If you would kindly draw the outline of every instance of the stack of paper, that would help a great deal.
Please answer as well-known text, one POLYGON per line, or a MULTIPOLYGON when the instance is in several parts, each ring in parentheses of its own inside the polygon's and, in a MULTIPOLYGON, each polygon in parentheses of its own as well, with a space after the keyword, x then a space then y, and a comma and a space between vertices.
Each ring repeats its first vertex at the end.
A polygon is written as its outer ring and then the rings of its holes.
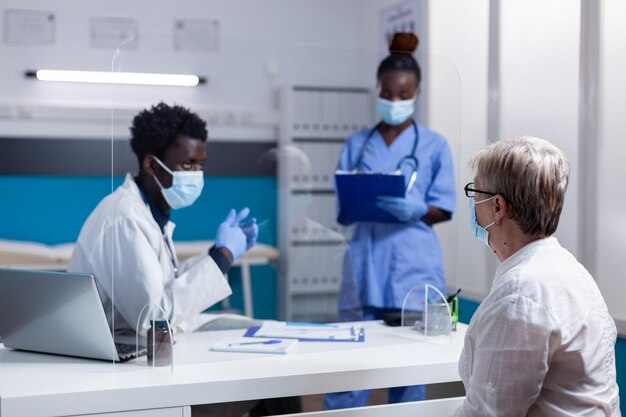
POLYGON ((293 339, 261 338, 235 337, 231 337, 220 340, 218 343, 211 347, 211 350, 218 351, 241 352, 267 353, 284 354, 294 350, 299 340, 293 339))
POLYGON ((262 326, 256 327, 252 327, 246 332, 246 336, 272 338, 291 339, 295 339, 303 341, 324 341, 347 342, 359 342, 364 341, 364 328, 346 324, 326 324, 304 323, 280 322, 266 322, 262 326))

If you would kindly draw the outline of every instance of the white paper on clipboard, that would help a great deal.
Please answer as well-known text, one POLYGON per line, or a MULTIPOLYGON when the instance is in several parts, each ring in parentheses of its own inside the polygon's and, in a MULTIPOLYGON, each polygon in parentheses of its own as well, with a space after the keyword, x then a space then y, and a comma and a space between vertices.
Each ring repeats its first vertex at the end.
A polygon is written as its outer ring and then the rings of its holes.
POLYGON ((359 332, 353 325, 329 324, 317 324, 301 323, 279 322, 266 322, 255 333, 255 337, 293 338, 296 339, 309 339, 335 341, 346 340, 357 340, 359 337, 359 332))

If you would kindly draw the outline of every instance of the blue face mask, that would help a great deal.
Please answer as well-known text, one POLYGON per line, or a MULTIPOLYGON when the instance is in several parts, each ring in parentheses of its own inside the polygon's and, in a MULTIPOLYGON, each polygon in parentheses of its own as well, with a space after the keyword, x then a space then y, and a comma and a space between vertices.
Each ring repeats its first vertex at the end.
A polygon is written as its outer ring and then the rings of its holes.
POLYGON ((413 116, 415 109, 415 99, 394 101, 387 100, 379 97, 376 104, 376 109, 383 121, 389 125, 396 126, 401 124, 413 116))
POLYGON ((477 221, 475 209, 475 205, 483 203, 490 200, 496 196, 492 196, 492 197, 482 200, 477 203, 475 202, 474 198, 469 198, 470 222, 470 226, 472 229, 475 237, 489 247, 490 247, 488 242, 489 236, 489 232, 487 229, 495 224, 495 220, 490 224, 484 227, 480 226, 477 221))
POLYGON ((172 186, 168 188, 164 188, 156 176, 153 176, 161 190, 162 194, 169 206, 173 209, 179 209, 192 205, 200 195, 203 188, 203 171, 172 171, 156 157, 154 157, 155 161, 165 170, 173 176, 172 186))

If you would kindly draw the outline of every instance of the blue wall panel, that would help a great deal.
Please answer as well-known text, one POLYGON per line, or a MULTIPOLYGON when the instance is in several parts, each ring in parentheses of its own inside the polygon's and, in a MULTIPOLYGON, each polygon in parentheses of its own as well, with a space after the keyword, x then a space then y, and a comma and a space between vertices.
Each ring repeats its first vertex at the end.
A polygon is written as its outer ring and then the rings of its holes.
MULTIPOLYGON (((50 244, 74 242, 78 236, 82 224, 101 199, 111 191, 111 177, 78 177, 0 176, 0 191, 2 195, 2 202, 0 206, 0 238, 33 241, 50 244)), ((119 183, 120 179, 116 178, 113 183, 116 187, 119 183)))
POLYGON ((224 219, 231 208, 239 210, 245 207, 250 207, 252 217, 256 217, 259 225, 259 242, 276 246, 276 240, 276 180, 272 177, 205 177, 205 184, 202 195, 195 204, 187 208, 173 211, 171 220, 177 224, 174 236, 176 240, 197 240, 214 239, 217 227, 224 219))

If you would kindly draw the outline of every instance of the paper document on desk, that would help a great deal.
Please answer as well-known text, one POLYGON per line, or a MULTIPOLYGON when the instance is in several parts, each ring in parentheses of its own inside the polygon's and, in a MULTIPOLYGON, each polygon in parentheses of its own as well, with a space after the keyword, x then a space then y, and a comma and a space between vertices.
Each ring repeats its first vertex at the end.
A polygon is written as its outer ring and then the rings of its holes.
POLYGON ((284 354, 294 351, 298 343, 297 339, 258 338, 243 337, 229 337, 221 340, 210 348, 214 351, 238 352, 261 353, 284 354))
POLYGON ((364 329, 353 325, 343 324, 326 324, 304 323, 280 322, 268 322, 259 327, 252 327, 246 332, 246 336, 288 339, 297 339, 301 341, 320 341, 343 342, 360 342, 364 341, 364 329))

